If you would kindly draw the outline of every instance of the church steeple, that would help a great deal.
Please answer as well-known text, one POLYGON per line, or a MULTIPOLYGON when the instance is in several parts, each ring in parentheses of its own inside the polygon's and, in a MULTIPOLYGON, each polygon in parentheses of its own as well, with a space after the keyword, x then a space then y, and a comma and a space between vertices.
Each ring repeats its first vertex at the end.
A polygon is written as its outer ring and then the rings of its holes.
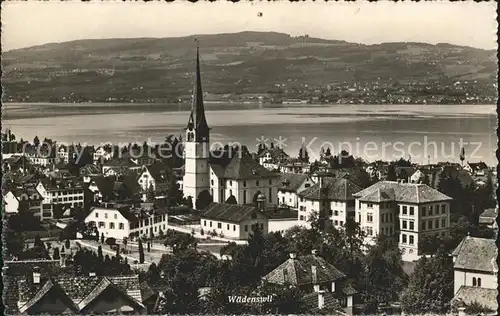
POLYGON ((203 142, 209 142, 209 128, 206 120, 203 99, 203 95, 201 82, 201 78, 199 56, 199 46, 197 41, 196 64, 196 77, 194 83, 193 94, 192 107, 187 128, 188 132, 188 141, 203 142))

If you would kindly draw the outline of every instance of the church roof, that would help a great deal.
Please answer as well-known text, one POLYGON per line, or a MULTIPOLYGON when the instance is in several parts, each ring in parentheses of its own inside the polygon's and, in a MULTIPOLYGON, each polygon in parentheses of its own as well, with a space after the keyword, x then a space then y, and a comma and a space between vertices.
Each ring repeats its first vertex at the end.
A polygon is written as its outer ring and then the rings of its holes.
POLYGON ((258 210, 253 206, 233 204, 227 204, 212 202, 206 209, 206 210, 200 218, 204 218, 234 223, 238 223, 246 219, 254 213, 261 213, 266 217, 268 216, 258 210))
POLYGON ((246 180, 267 178, 280 176, 279 174, 268 170, 261 165, 246 152, 233 152, 232 157, 228 157, 225 159, 211 159, 210 161, 211 167, 213 171, 219 179, 246 180))

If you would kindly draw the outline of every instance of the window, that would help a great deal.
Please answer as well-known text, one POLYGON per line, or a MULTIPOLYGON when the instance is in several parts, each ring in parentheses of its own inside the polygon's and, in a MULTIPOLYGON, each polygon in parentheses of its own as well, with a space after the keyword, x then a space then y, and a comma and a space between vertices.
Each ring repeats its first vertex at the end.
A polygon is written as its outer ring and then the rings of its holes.
POLYGON ((104 213, 105 219, 109 218, 108 217, 108 214, 106 213, 104 213))
POLYGON ((433 206, 429 206, 429 210, 428 215, 431 216, 433 215, 433 206))
POLYGON ((233 231, 236 231, 236 225, 233 225, 233 231))
POLYGON ((334 220, 334 225, 337 226, 338 226, 338 220, 334 220))
POLYGON ((256 180, 256 186, 259 186, 259 180, 256 180))
POLYGON ((114 222, 110 222, 109 224, 109 228, 111 229, 115 229, 115 223, 114 222))
POLYGON ((446 213, 446 205, 444 204, 442 205, 441 206, 441 213, 444 214, 446 213))
POLYGON ((333 211, 331 210, 329 210, 329 216, 332 216, 333 215, 333 211))
POLYGON ((217 228, 220 229, 221 229, 222 225, 222 223, 217 223, 217 228))
POLYGON ((409 237, 409 244, 412 245, 414 244, 414 237, 415 236, 411 235, 409 237))
POLYGON ((124 230, 124 223, 119 223, 119 228, 120 230, 124 230))
POLYGON ((403 229, 407 229, 407 222, 408 221, 404 220, 402 222, 402 227, 403 229))
POLYGON ((100 228, 104 228, 105 227, 105 223, 104 222, 100 222, 98 223, 99 227, 100 228))
POLYGON ((304 216, 302 215, 300 215, 299 218, 299 220, 303 221, 304 220, 304 216))
POLYGON ((245 225, 244 227, 244 231, 247 232, 248 232, 248 225, 245 225))
POLYGON ((421 212, 421 216, 426 216, 426 207, 422 207, 421 212))
POLYGON ((361 222, 361 213, 359 213, 358 216, 358 222, 361 222))
POLYGON ((475 277, 473 277, 472 282, 472 284, 474 287, 477 286, 477 282, 475 277))
POLYGON ((393 227, 391 226, 389 227, 390 235, 394 234, 393 233, 393 227))
POLYGON ((373 234, 373 228, 371 227, 366 227, 366 231, 368 236, 372 236, 373 234))
POLYGON ((334 212, 334 216, 338 216, 339 215, 338 210, 335 210, 334 212))
POLYGON ((435 228, 438 229, 439 227, 439 220, 437 219, 435 219, 435 228))
POLYGON ((446 227, 446 218, 442 218, 441 221, 441 227, 444 228, 446 227))
POLYGON ((340 221, 340 225, 343 226, 344 224, 344 222, 342 221, 340 221))
POLYGON ((246 181, 243 181, 243 187, 246 187, 246 181))
POLYGON ((367 208, 373 208, 373 204, 371 203, 367 203, 367 208))
POLYGON ((422 221, 421 225, 421 229, 424 230, 426 229, 426 225, 424 224, 427 222, 423 221, 422 221))
POLYGON ((232 186, 232 180, 230 180, 229 183, 230 186, 232 186))
POLYGON ((431 224, 433 224, 432 220, 429 220, 428 223, 428 227, 429 231, 431 229, 433 229, 433 225, 431 224))
POLYGON ((409 214, 410 216, 414 216, 414 208, 412 205, 409 209, 409 214))
POLYGON ((269 179, 269 185, 272 185, 272 179, 269 179))
POLYGON ((248 203, 246 201, 246 190, 243 190, 243 204, 244 204, 248 203))
POLYGON ((402 234, 402 243, 405 244, 407 243, 407 235, 406 234, 402 234))
POLYGON ((227 224, 227 230, 230 230, 230 226, 231 225, 227 224))
POLYGON ((210 221, 209 224, 210 227, 212 227, 212 221, 210 221))
POLYGON ((117 219, 117 214, 114 214, 114 219, 117 219))
POLYGON ((481 278, 478 278, 477 281, 477 286, 480 287, 481 287, 481 278))
POLYGON ((205 226, 206 228, 207 223, 206 225, 206 220, 204 220, 204 222, 203 226, 205 226))
POLYGON ((414 230, 414 223, 415 222, 411 221, 409 223, 409 228, 410 230, 414 230))
POLYGON ((269 203, 272 203, 272 188, 269 188, 268 191, 268 197, 269 203))
POLYGON ((373 214, 371 213, 367 213, 367 222, 371 223, 372 221, 373 223, 373 214))
POLYGON ((211 183, 212 187, 214 184, 214 180, 212 178, 211 183))
POLYGON ((96 212, 95 215, 96 218, 98 218, 98 212, 96 212))
POLYGON ((393 214, 391 213, 389 213, 390 221, 392 224, 393 220, 393 214))
POLYGON ((402 213, 403 215, 407 215, 407 206, 403 206, 402 209, 402 213))

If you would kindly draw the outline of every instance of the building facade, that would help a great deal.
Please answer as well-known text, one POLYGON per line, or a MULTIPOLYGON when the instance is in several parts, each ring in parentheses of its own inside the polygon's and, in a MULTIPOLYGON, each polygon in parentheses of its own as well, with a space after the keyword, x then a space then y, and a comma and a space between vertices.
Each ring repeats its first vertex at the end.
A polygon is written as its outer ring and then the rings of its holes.
POLYGON ((424 184, 413 184, 390 181, 381 181, 356 194, 355 215, 356 220, 367 234, 367 243, 371 245, 375 242, 377 235, 383 235, 393 239, 403 252, 403 261, 414 261, 419 259, 421 255, 419 244, 425 236, 435 234, 446 237, 449 233, 450 217, 450 206, 451 198, 424 184))

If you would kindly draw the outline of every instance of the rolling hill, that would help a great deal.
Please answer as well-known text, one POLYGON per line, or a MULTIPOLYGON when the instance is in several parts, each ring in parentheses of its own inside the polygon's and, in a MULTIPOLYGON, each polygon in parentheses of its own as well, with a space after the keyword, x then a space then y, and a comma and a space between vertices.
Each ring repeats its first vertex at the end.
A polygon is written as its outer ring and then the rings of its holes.
POLYGON ((204 90, 212 95, 231 95, 244 93, 267 94, 280 93, 278 86, 285 84, 289 90, 298 90, 305 85, 309 87, 370 82, 414 82, 423 83, 439 81, 474 80, 491 84, 496 78, 496 51, 447 44, 405 43, 386 43, 375 45, 368 45, 300 36, 296 37, 274 32, 243 32, 233 34, 199 35, 176 38, 94 39, 57 43, 52 43, 4 52, 2 58, 3 73, 4 101, 51 101, 56 102, 89 100, 96 101, 133 99, 138 100, 170 101, 188 97, 192 86, 195 52, 194 38, 199 38, 204 90))

